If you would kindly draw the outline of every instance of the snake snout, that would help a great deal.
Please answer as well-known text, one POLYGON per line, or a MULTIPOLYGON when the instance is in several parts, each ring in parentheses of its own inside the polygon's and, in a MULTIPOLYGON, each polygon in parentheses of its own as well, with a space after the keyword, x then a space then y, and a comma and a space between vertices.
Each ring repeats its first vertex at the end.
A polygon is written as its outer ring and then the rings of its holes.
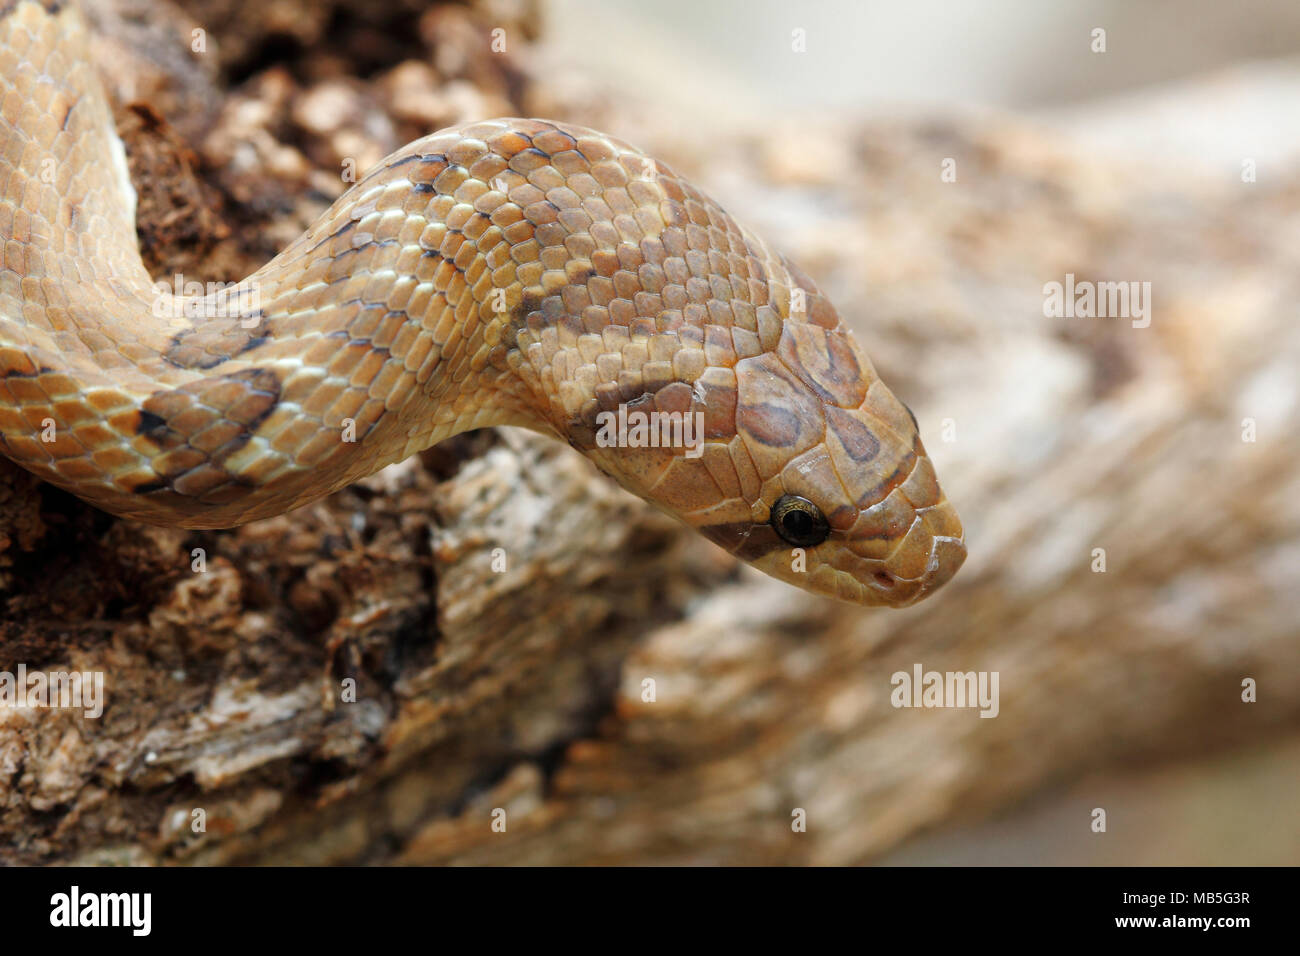
POLYGON ((920 576, 904 582, 910 593, 905 603, 911 603, 938 589, 952 578, 965 561, 967 555, 961 521, 952 505, 942 496, 936 504, 918 512, 917 526, 924 532, 915 536, 909 534, 902 547, 914 547, 919 552, 923 551, 923 571, 920 576))
POLYGON ((909 529, 891 554, 863 579, 862 585, 870 593, 872 602, 898 607, 911 605, 938 589, 953 577, 964 562, 967 554, 960 520, 951 504, 941 496, 936 504, 917 511, 909 529))

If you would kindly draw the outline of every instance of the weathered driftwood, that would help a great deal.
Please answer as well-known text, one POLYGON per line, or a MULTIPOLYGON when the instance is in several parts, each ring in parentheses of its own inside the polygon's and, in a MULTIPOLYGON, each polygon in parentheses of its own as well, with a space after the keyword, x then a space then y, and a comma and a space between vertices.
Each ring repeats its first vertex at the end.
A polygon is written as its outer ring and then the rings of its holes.
MULTIPOLYGON (((1006 119, 818 128, 733 143, 691 169, 761 229, 797 222, 786 244, 855 321, 882 374, 915 409, 948 491, 966 520, 972 557, 945 591, 907 612, 867 611, 828 603, 750 573, 609 484, 568 448, 522 433, 471 436, 389 470, 305 511, 230 532, 165 531, 113 520, 0 462, 0 668, 103 670, 109 689, 102 719, 56 710, 0 710, 0 861, 547 863, 633 862, 838 863, 871 860, 920 829, 983 816, 1047 786, 1111 766, 1257 742, 1300 721, 1300 648, 1294 592, 1300 577, 1300 402, 1299 173, 1242 184, 1233 170, 1220 182, 1070 153, 1047 134, 1006 119), (1043 285, 1066 277, 1152 282, 1152 321, 1044 317, 1043 285), (891 674, 925 670, 999 672, 999 714, 892 707, 891 674), (823 161, 812 176, 789 152, 811 141, 823 161), (1242 702, 1242 679, 1258 681, 1258 703, 1242 702), (956 159, 957 182, 940 181, 943 159, 956 159)), ((271 240, 215 225, 204 242, 155 229, 158 245, 239 271, 271 240)), ((240 198, 240 183, 182 165, 179 174, 220 192, 227 222, 273 214, 240 198)), ((263 75, 233 96, 245 105, 301 95, 263 75)), ((240 135, 250 107, 199 150, 199 167, 240 135)), ((132 157, 168 151, 165 127, 138 129, 132 157)), ((291 221, 309 216, 311 202, 274 211, 291 221)), ((1111 807, 1110 833, 1123 836, 1123 807, 1111 807)))

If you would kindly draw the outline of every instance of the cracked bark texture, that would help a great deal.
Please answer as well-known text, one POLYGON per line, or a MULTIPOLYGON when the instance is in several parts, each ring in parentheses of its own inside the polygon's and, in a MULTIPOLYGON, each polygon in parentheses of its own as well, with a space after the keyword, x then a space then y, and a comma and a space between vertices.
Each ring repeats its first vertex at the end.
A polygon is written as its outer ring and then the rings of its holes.
MULTIPOLYGON (((340 161, 375 154, 468 113, 542 113, 602 127, 652 148, 793 254, 853 321, 882 375, 915 410, 943 481, 967 524, 971 559, 945 591, 906 612, 870 611, 831 604, 752 573, 608 483, 572 450, 535 436, 507 431, 464 436, 294 514, 223 533, 156 529, 109 518, 0 460, 0 668, 103 670, 108 688, 105 716, 0 708, 0 863, 867 863, 923 830, 987 817, 1051 786, 1099 771, 1254 746, 1300 727, 1300 646, 1293 594, 1300 577, 1300 385, 1300 171, 1285 170, 1252 184, 1073 151, 1055 133, 1009 118, 766 124, 707 147, 651 103, 622 104, 549 87, 527 62, 490 57, 483 39, 492 22, 474 5, 379 4, 361 49, 332 42, 329 14, 289 15, 294 3, 135 4, 102 15, 106 57, 137 53, 114 87, 141 200, 141 238, 154 271, 237 279, 303 229, 340 189, 340 161), (1000 716, 892 707, 890 675, 920 663, 926 670, 1000 672, 1000 716), (1153 321, 1044 318, 1042 285, 1065 277, 1152 282, 1153 321), (216 59, 158 54, 165 24, 207 24, 216 59), (958 183, 939 181, 945 157, 957 159, 958 183), (1258 681, 1259 702, 1241 702, 1242 679, 1258 681), (791 830, 794 809, 806 811, 807 832, 791 830)), ((1124 839, 1124 806, 1109 806, 1111 838, 1124 839)))

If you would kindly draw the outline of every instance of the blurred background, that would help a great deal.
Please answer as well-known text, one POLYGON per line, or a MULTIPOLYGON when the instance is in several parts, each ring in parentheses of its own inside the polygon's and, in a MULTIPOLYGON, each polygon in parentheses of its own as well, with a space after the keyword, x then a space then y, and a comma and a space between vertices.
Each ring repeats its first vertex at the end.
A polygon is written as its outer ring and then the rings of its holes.
POLYGON ((1277 110, 1294 103, 1300 36, 1300 8, 1283 0, 1249 0, 1229 6, 1209 0, 1153 0, 1139 5, 1118 0, 1074 0, 1048 5, 1026 0, 1001 0, 975 5, 928 0, 905 4, 819 0, 803 3, 669 0, 649 6, 626 0, 595 4, 581 0, 548 0, 542 4, 548 57, 583 70, 613 91, 654 91, 654 98, 682 116, 724 124, 805 111, 861 116, 991 108, 1070 124, 1072 134, 1088 144, 1107 143, 1116 111, 1142 114, 1138 144, 1126 138, 1109 141, 1114 148, 1180 155, 1184 162, 1223 162, 1248 152, 1260 159, 1281 161, 1296 154, 1300 129, 1277 110), (790 37, 795 28, 807 31, 807 56, 789 56, 790 37), (1091 52, 1091 32, 1099 27, 1108 31, 1105 56, 1091 52), (1192 96, 1204 107, 1188 115, 1192 96))
MULTIPOLYGON (((766 196, 686 146, 733 212, 764 223, 763 233, 806 229, 795 245, 874 351, 882 332, 871 310, 877 304, 924 347, 899 347, 898 364, 926 365, 928 349, 946 350, 924 326, 926 309, 978 326, 1012 358, 987 366, 1021 386, 1013 397, 964 372, 964 389, 928 379, 916 387, 948 398, 929 402, 926 443, 934 451, 935 418, 969 403, 1008 444, 1042 444, 1041 458, 1075 444, 1065 434, 1108 404, 1127 405, 1138 419, 1150 397, 1132 390, 1141 371, 1120 372, 1126 385, 1091 385, 1088 398, 1047 397, 1080 371, 1069 356, 1080 335, 1113 355, 1092 363, 1145 365, 1156 358, 1131 340, 1139 330, 1054 329, 1061 338, 1044 350, 1023 328, 1044 323, 1021 273, 1059 278, 1046 265, 1054 259, 1115 278, 1155 279, 1161 337, 1193 336, 1181 359, 1201 367, 1224 341, 1192 330, 1202 323, 1246 327, 1241 364, 1217 381, 1220 402, 1256 383, 1247 405, 1273 414, 1277 455, 1296 459, 1295 385, 1300 369, 1291 336, 1271 377, 1250 374, 1278 360, 1256 308, 1275 311, 1275 321, 1295 321, 1295 279, 1237 249, 1213 265, 1209 292, 1200 261, 1218 256, 1211 234, 1185 244, 1187 234, 1240 224, 1248 233, 1296 237, 1300 122, 1300 5, 1274 0, 1125 3, 1006 0, 984 4, 844 2, 656 3, 553 0, 545 5, 545 62, 639 103, 621 131, 634 139, 650 114, 688 140, 718 128, 767 154, 758 174, 788 181, 766 196), (967 137, 1013 158, 1014 177, 1070 184, 1072 210, 1040 217, 1036 199, 980 173, 961 188, 1010 205, 971 226, 993 262, 964 288, 952 273, 971 269, 969 242, 954 252, 941 238, 912 240, 913 232, 952 233, 952 205, 936 198, 940 157, 972 149, 967 137), (1277 204, 1259 233, 1245 223, 1259 197, 1240 182, 1246 157, 1277 204), (862 257, 902 260, 885 265, 837 254, 812 235, 830 218, 862 257), (894 152, 891 171, 912 185, 902 191, 868 161, 873 151, 894 152), (761 140, 768 129, 797 143, 786 148, 761 140), (795 30, 806 30, 806 54, 790 51, 795 30), (1214 314, 1200 314, 1193 301, 1205 291, 1214 314), (831 167, 817 173, 797 168, 820 159, 831 167), (1105 52, 1094 52, 1096 28, 1104 29, 1105 52), (919 166, 935 189, 920 187, 919 166), (1256 267, 1272 274, 1255 283, 1256 267)), ((984 823, 943 825, 912 837, 879 858, 883 863, 1207 864, 1300 862, 1300 738, 1292 729, 1264 739, 1248 732, 1205 754, 1194 740, 1155 740, 1110 767, 1089 770, 1086 754, 1057 768, 1055 780, 996 809, 984 823), (1093 806, 1122 807, 1123 840, 1100 840, 1084 823, 1093 806)), ((1294 507, 1269 536, 1292 541, 1272 622, 1286 641, 1296 639, 1294 507)), ((1225 505, 1223 494, 1190 481, 1167 481, 1164 493, 1190 511, 1225 505)), ((1208 413, 1194 388, 1171 398, 1170 417, 1191 421, 1208 413)), ((974 576, 991 519, 966 506, 974 576)), ((949 494, 961 502, 962 460, 948 462, 940 445, 937 466, 949 494)), ((1080 504, 1064 495, 1043 511, 1045 520, 1068 522, 1080 504)), ((1034 475, 1021 473, 998 493, 1030 496, 1034 475)), ((1189 609, 1183 628, 1213 630, 1219 625, 1189 609)), ((1044 746, 1031 721, 1011 746, 1044 746)), ((1078 517, 1101 541, 1108 518, 1078 517)), ((953 622, 954 640, 969 639, 977 624, 953 622)), ((1041 455, 1022 448, 1023 466, 1033 469, 1041 455)), ((1172 565, 1195 558, 1170 550, 1162 559, 1172 565)), ((1063 660, 1055 671, 1068 688, 1071 664, 1063 660)), ((1196 584, 1173 600, 1195 605, 1196 584)), ((1143 735, 1139 722, 1108 733, 1143 735)), ((1296 465, 1273 462, 1293 483, 1296 465)), ((1109 520, 1142 522, 1140 514, 1120 514, 1109 520)), ((953 361, 976 363, 977 347, 953 361)), ((1070 610, 1043 626, 1065 626, 1070 610)), ((1289 651, 1275 666, 1295 667, 1289 651)), ((1172 467, 1196 468, 1190 455, 1172 467)), ((891 383, 908 373, 884 370, 891 383)))

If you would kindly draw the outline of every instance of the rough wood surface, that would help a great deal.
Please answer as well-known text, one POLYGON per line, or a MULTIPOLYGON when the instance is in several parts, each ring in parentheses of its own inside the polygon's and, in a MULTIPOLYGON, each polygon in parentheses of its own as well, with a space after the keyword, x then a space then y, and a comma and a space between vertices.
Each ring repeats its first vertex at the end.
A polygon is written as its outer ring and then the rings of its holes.
MULTIPOLYGON (((519 432, 467 436, 294 514, 229 532, 171 532, 113 520, 0 461, 0 668, 103 670, 109 699, 100 720, 65 711, 0 709, 0 862, 839 863, 870 861, 923 829, 984 816, 1089 771, 1252 744, 1300 727, 1300 646, 1294 592, 1300 577, 1300 305, 1300 174, 1291 169, 1249 184, 1071 152, 1056 135, 1008 118, 768 127, 707 155, 646 104, 628 105, 622 123, 766 234, 784 230, 784 244, 854 320, 881 373, 914 408, 946 486, 966 522, 972 557, 943 593, 903 613, 839 607, 750 573, 609 484, 567 447, 519 432), (920 664, 931 670, 1000 672, 1000 716, 892 707, 890 675, 920 664), (1044 318, 1042 286, 1069 273, 1081 279, 1152 282, 1153 321, 1044 318), (1258 681, 1259 702, 1241 702, 1245 677, 1258 681), (956 159, 957 183, 940 181, 941 161, 956 159), (823 160, 812 172, 796 159, 812 147, 823 160), (807 832, 791 830, 794 809, 806 811, 807 832)), ((153 93, 121 122, 143 194, 141 233, 157 267, 231 279, 305 225, 338 188, 339 158, 380 150, 484 96, 521 112, 541 101, 573 121, 609 125, 608 104, 567 100, 476 52, 486 24, 472 8, 441 6, 418 17, 420 52, 369 81, 345 79, 336 49, 283 68, 236 44, 244 80, 229 90, 217 69, 180 70, 199 92, 153 93), (184 95, 213 104, 215 121, 191 139, 167 112, 184 95)), ((1111 807, 1113 833, 1122 839, 1123 807, 1111 807)))

